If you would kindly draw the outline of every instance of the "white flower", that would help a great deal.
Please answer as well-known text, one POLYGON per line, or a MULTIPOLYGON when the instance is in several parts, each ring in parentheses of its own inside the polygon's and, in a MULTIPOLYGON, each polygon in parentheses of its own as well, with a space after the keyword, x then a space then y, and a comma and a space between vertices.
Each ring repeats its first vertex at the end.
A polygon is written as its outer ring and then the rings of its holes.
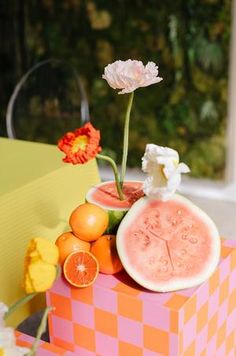
POLYGON ((130 59, 125 61, 118 60, 113 63, 106 66, 102 78, 106 80, 110 86, 114 89, 122 89, 118 94, 123 94, 132 92, 140 87, 145 87, 159 82, 163 79, 158 76, 158 66, 153 62, 149 62, 146 66, 140 61, 130 59))
POLYGON ((25 356, 30 350, 28 348, 16 346, 14 346, 10 348, 1 348, 0 346, 0 355, 7 356, 25 356))
POLYGON ((14 346, 15 344, 15 338, 14 329, 10 327, 1 327, 0 330, 0 347, 6 348, 10 348, 14 346))
POLYGON ((179 163, 179 157, 178 152, 172 149, 167 147, 163 147, 152 144, 148 144, 144 155, 142 159, 142 170, 149 175, 144 182, 143 189, 144 193, 148 196, 152 196, 164 201, 169 199, 173 195, 180 184, 181 180, 181 173, 186 173, 190 172, 189 167, 183 163, 179 163))
POLYGON ((22 356, 28 353, 29 349, 24 347, 20 347, 16 346, 16 341, 15 336, 14 329, 10 327, 0 327, 0 355, 9 356, 22 356))

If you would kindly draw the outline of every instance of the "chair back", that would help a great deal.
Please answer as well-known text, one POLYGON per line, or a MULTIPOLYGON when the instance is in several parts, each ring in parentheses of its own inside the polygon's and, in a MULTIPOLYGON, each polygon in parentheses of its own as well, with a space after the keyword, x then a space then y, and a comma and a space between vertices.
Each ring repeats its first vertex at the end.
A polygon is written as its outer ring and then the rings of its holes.
POLYGON ((16 85, 8 103, 6 114, 6 122, 7 134, 9 138, 13 138, 55 144, 58 140, 65 132, 73 130, 82 124, 90 120, 89 110, 89 106, 84 83, 76 68, 69 63, 63 60, 51 58, 40 62, 35 65, 27 71, 16 85))

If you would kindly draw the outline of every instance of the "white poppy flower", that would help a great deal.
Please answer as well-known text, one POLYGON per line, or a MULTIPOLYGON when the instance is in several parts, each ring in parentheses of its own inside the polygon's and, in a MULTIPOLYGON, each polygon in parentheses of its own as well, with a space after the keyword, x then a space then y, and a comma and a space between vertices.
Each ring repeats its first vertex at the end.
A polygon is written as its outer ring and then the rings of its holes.
POLYGON ((16 346, 16 340, 15 336, 14 329, 10 327, 0 327, 0 354, 2 354, 5 356, 22 356, 28 353, 29 349, 28 348, 16 346))
POLYGON ((145 87, 159 82, 163 79, 158 76, 158 66, 153 62, 148 62, 146 66, 140 61, 130 59, 125 61, 118 60, 113 63, 106 66, 102 78, 106 80, 110 86, 114 89, 123 89, 117 94, 123 94, 132 92, 140 87, 145 87))
POLYGON ((183 163, 179 163, 179 157, 178 152, 170 148, 166 147, 159 146, 152 144, 148 144, 144 155, 142 159, 142 170, 149 175, 144 182, 143 189, 145 195, 155 197, 159 199, 164 201, 169 199, 175 192, 179 186, 181 181, 181 173, 186 173, 190 172, 189 167, 183 163))

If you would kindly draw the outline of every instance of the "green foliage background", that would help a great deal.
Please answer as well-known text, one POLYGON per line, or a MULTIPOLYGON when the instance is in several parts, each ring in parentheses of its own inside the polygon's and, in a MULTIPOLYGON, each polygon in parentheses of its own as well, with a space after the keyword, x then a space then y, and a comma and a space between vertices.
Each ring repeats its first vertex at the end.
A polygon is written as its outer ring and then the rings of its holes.
MULTIPOLYGON (((229 52, 231 0, 131 0, 98 1, 69 0, 37 0, 25 1, 21 0, 22 10, 14 0, 2 7, 1 12, 19 23, 21 30, 12 34, 20 44, 11 49, 9 45, 0 49, 3 55, 1 62, 2 68, 6 59, 10 65, 9 72, 3 73, 3 79, 6 90, 1 92, 3 108, 7 98, 17 80, 25 70, 40 60, 51 57, 60 58, 68 61, 75 66, 83 77, 88 92, 93 124, 102 131, 102 145, 105 151, 109 151, 119 162, 121 158, 123 121, 128 97, 124 95, 119 95, 101 78, 105 65, 119 59, 138 59, 144 62, 153 61, 158 64, 160 75, 164 80, 159 84, 136 90, 131 120, 129 155, 129 166, 140 166, 146 143, 150 142, 171 147, 178 150, 182 160, 191 167, 192 175, 198 177, 223 178, 225 162, 225 138, 227 99, 227 81, 229 52), (14 8, 16 17, 9 16, 14 8)), ((79 126, 79 117, 76 117, 75 125, 79 126)), ((5 22, 5 30, 10 23, 5 22)), ((27 120, 23 125, 28 125, 27 120)))

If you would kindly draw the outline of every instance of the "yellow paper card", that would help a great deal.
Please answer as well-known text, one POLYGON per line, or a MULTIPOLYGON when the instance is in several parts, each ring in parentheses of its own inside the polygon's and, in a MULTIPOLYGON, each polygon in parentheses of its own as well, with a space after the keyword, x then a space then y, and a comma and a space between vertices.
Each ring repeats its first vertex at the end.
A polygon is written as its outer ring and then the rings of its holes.
MULTIPOLYGON (((58 163, 54 163, 50 168, 47 164, 37 172, 39 178, 35 179, 36 172, 30 176, 21 174, 19 181, 11 184, 0 197, 0 300, 9 305, 22 296, 24 292, 21 287, 21 283, 23 275, 23 263, 26 247, 29 240, 33 237, 39 236, 50 239, 53 241, 62 233, 69 230, 68 221, 70 214, 74 208, 84 201, 84 197, 87 190, 93 185, 99 183, 99 176, 96 161, 92 160, 85 164, 74 166, 67 164, 61 164, 61 155, 55 154, 53 150, 58 151, 55 146, 45 149, 44 144, 40 157, 46 161, 56 159, 58 163), (17 188, 13 189, 14 183, 17 188)), ((33 303, 24 307, 20 308, 10 321, 11 324, 16 325, 32 312, 33 303)), ((25 164, 22 162, 18 168, 30 173, 39 162, 31 162, 29 171, 29 162, 27 158, 25 164)), ((9 170, 9 174, 13 175, 13 168, 9 170)), ((19 174, 15 171, 16 182, 19 174)), ((42 144, 33 144, 38 148, 42 144)), ((24 154, 27 156, 27 149, 24 154)), ((38 159, 40 154, 38 151, 38 159)))

